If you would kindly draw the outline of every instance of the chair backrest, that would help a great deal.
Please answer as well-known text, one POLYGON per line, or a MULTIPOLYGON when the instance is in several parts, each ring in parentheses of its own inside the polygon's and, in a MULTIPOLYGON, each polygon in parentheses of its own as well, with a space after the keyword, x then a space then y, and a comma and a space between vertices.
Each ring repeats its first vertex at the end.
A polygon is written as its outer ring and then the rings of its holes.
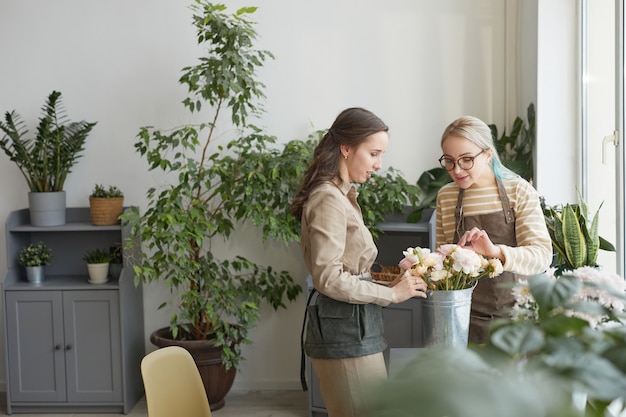
POLYGON ((209 404, 200 375, 192 356, 186 349, 176 346, 169 346, 154 351, 144 357, 141 363, 141 370, 145 391, 148 415, 150 417, 210 417, 211 413, 209 404))

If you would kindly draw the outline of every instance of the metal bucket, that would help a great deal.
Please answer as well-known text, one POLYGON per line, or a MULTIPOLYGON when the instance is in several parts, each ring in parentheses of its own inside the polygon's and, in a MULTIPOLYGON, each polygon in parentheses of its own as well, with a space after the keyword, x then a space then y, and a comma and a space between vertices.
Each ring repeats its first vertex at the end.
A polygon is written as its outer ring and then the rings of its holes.
POLYGON ((441 290, 427 292, 427 298, 422 301, 422 317, 423 337, 425 346, 450 347, 465 347, 468 343, 471 303, 473 288, 467 288, 469 289, 445 291, 441 290))
POLYGON ((26 266, 25 268, 28 282, 32 284, 38 285, 42 284, 44 280, 45 266, 26 266))

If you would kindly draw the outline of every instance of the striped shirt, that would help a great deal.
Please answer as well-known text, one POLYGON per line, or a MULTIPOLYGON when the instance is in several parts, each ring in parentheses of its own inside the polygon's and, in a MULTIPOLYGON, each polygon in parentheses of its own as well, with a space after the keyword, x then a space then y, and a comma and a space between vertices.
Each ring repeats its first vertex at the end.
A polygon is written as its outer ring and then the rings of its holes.
MULTIPOLYGON (((520 176, 516 178, 502 181, 512 209, 516 216, 515 229, 517 247, 512 247, 505 245, 499 245, 505 257, 504 270, 525 275, 537 274, 543 272, 549 267, 552 260, 552 244, 541 207, 538 194, 534 188, 520 176)), ((438 193, 436 209, 436 245, 454 243, 456 227, 455 210, 460 189, 456 183, 452 182, 443 186, 438 193)), ((482 187, 471 187, 465 190, 462 206, 463 216, 471 216, 497 212, 503 209, 498 192, 497 184, 482 187)))

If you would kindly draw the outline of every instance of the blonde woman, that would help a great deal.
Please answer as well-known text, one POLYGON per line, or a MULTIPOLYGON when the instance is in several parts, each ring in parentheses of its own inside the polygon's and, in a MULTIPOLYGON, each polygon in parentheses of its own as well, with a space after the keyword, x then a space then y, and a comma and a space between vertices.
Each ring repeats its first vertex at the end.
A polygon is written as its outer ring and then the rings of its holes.
POLYGON ((552 259, 552 246, 537 192, 528 182, 503 166, 498 157, 488 125, 479 119, 471 116, 464 116, 451 123, 444 131, 441 141, 443 154, 439 159, 440 165, 447 170, 453 181, 441 188, 438 194, 436 208, 436 245, 456 243, 487 257, 500 258, 505 272, 494 279, 481 279, 473 293, 470 325, 469 342, 484 343, 489 335, 489 325, 495 318, 508 316, 508 309, 513 306, 512 284, 525 276, 543 272, 549 267, 552 259))

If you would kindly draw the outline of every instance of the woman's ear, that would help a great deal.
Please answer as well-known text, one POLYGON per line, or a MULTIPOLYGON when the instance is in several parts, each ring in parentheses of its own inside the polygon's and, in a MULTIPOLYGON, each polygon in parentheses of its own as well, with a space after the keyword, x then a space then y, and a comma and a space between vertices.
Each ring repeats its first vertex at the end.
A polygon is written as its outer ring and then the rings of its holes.
POLYGON ((344 144, 340 145, 340 150, 342 158, 347 159, 348 156, 350 152, 350 148, 348 145, 344 144))

